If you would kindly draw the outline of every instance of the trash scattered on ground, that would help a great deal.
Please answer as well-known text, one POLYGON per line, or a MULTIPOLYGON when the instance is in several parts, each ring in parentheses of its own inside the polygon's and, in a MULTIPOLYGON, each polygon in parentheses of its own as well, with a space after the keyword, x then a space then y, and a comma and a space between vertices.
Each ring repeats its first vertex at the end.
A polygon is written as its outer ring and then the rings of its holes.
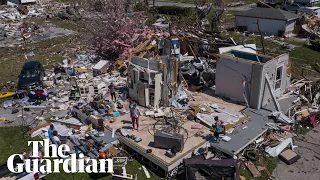
MULTIPOLYGON (((31 137, 51 138, 53 130, 58 132, 61 143, 76 143, 66 139, 78 135, 82 146, 73 150, 83 152, 89 158, 106 158, 117 157, 124 148, 136 151, 151 167, 163 168, 166 174, 175 175, 180 167, 162 167, 171 164, 181 164, 177 161, 189 157, 184 168, 191 168, 194 175, 208 176, 205 168, 194 170, 195 163, 209 164, 216 168, 222 169, 226 176, 231 176, 240 169, 233 164, 243 163, 254 177, 261 177, 261 171, 268 171, 262 156, 278 157, 288 164, 295 163, 300 157, 295 151, 294 139, 301 129, 303 123, 309 123, 305 128, 316 127, 320 120, 320 81, 315 82, 305 79, 291 80, 288 63, 289 55, 285 54, 275 57, 258 55, 254 44, 242 45, 231 38, 219 38, 201 28, 177 29, 173 32, 168 32, 165 27, 160 31, 145 27, 143 40, 133 48, 119 41, 117 46, 108 47, 111 52, 120 47, 121 51, 116 53, 115 58, 111 59, 94 50, 70 52, 66 59, 41 74, 39 69, 23 71, 19 79, 33 79, 15 92, 1 93, 1 98, 13 98, 2 103, 4 113, 0 118, 0 124, 5 123, 28 126, 32 129, 29 133, 31 137), (291 105, 285 108, 282 104, 291 105)), ((68 6, 53 4, 52 11, 48 11, 49 6, 38 5, 13 7, 8 5, 0 14, 1 28, 5 29, 3 38, 7 38, 1 46, 5 47, 8 39, 21 41, 28 39, 36 41, 51 37, 56 37, 62 34, 68 35, 73 32, 52 27, 46 28, 20 22, 27 17, 42 17, 51 18, 55 13, 60 19, 77 20, 81 17, 75 9, 68 6), (36 36, 40 34, 46 37, 36 36)), ((291 46, 273 37, 264 38, 292 50, 291 46)), ((147 178, 152 178, 146 166, 141 166, 147 178)), ((35 55, 33 51, 25 54, 26 60, 32 59, 35 55)), ((156 26, 167 24, 164 19, 158 19, 156 26)), ((229 8, 244 4, 243 2, 229 4, 229 8)))

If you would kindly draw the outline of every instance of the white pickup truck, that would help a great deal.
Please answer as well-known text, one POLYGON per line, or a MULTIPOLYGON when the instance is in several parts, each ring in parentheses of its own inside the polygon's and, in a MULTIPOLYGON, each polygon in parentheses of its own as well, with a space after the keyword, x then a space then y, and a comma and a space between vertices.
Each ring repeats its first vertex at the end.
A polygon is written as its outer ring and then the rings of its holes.
MULTIPOLYGON (((39 180, 44 178, 47 174, 35 173, 29 173, 25 172, 19 173, 12 173, 7 167, 7 162, 0 164, 0 179, 4 178, 4 179, 8 178, 7 179, 27 180, 39 180)), ((16 164, 19 163, 24 163, 24 161, 18 157, 14 159, 14 166, 18 165, 16 164)))

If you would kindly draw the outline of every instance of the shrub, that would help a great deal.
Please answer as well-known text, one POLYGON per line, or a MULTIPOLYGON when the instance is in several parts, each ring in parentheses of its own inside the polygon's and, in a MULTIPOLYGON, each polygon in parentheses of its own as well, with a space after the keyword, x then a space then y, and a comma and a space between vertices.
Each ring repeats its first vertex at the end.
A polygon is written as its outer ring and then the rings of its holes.
POLYGON ((175 15, 177 15, 188 16, 192 14, 194 10, 194 8, 183 7, 173 6, 163 6, 159 7, 155 7, 155 11, 160 14, 175 15))

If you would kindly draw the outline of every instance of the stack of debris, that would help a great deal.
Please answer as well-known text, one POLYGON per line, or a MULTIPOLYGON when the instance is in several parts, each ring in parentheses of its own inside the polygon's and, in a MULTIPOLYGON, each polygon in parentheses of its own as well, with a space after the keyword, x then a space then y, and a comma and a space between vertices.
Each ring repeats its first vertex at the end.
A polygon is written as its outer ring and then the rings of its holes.
MULTIPOLYGON (((23 22, 26 19, 47 17, 47 14, 56 14, 60 9, 64 7, 57 3, 52 2, 44 5, 39 4, 27 5, 29 6, 11 4, 7 6, 1 6, 0 15, 0 47, 13 47, 19 44, 29 38, 33 35, 35 35, 35 40, 38 40, 36 35, 49 31, 53 32, 54 34, 61 33, 61 29, 59 33, 57 28, 48 30, 40 27, 36 24, 27 24, 23 22)), ((46 37, 47 35, 46 33, 41 37, 46 37)), ((66 34, 70 33, 70 31, 66 34)), ((63 34, 66 32, 62 32, 63 34)))
MULTIPOLYGON (((173 33, 151 31, 145 42, 132 49, 123 50, 119 59, 106 59, 97 55, 96 52, 76 52, 47 72, 43 83, 44 87, 30 90, 21 90, 17 92, 17 99, 3 102, 3 107, 7 110, 18 104, 23 105, 22 112, 31 108, 45 106, 49 111, 34 120, 43 122, 29 133, 33 136, 49 137, 48 129, 52 123, 62 139, 72 134, 72 129, 77 129, 85 148, 80 150, 91 158, 116 156, 121 148, 117 148, 118 140, 130 147, 139 147, 139 152, 153 163, 156 155, 160 165, 177 164, 176 159, 205 154, 211 165, 220 166, 209 159, 216 157, 220 159, 233 158, 243 160, 255 176, 259 176, 259 172, 252 162, 259 158, 259 153, 265 152, 274 157, 282 153, 282 157, 291 163, 297 160, 299 156, 292 156, 293 152, 289 150, 284 151, 295 135, 296 123, 307 119, 315 126, 319 122, 320 83, 303 80, 290 83, 290 74, 286 74, 289 58, 287 54, 275 58, 257 54, 255 45, 238 45, 232 38, 226 39, 218 38, 203 30, 190 29, 173 33), (280 108, 279 100, 287 98, 297 97, 287 111, 280 108), (262 115, 269 104, 275 106, 267 116, 262 115), (227 145, 241 146, 235 150, 224 150, 227 145), (239 152, 245 148, 243 154, 235 158, 233 152, 239 152), (251 133, 258 134, 248 138, 251 133), (138 129, 134 128, 136 120, 138 129), (214 148, 219 146, 221 152, 214 148), (134 125, 128 128, 127 123, 134 125), (198 86, 204 87, 202 92, 198 86), (236 142, 238 137, 242 141, 236 142)), ((230 177, 239 171, 235 166, 236 160, 231 159, 226 164, 230 171, 224 177, 230 177)), ((185 161, 187 168, 193 168, 193 162, 185 161)), ((11 115, 25 118, 15 110, 11 115)), ((19 8, 25 14, 25 9, 19 8)))

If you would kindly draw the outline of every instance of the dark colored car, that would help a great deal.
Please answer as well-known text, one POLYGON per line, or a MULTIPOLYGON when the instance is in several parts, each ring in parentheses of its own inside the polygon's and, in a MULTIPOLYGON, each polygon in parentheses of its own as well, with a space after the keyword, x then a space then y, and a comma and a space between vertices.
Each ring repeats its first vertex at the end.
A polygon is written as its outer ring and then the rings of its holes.
POLYGON ((30 61, 26 63, 25 63, 23 67, 19 76, 18 87, 19 90, 26 89, 34 89, 37 87, 42 87, 43 85, 43 79, 45 75, 45 73, 43 67, 39 61, 30 61))

